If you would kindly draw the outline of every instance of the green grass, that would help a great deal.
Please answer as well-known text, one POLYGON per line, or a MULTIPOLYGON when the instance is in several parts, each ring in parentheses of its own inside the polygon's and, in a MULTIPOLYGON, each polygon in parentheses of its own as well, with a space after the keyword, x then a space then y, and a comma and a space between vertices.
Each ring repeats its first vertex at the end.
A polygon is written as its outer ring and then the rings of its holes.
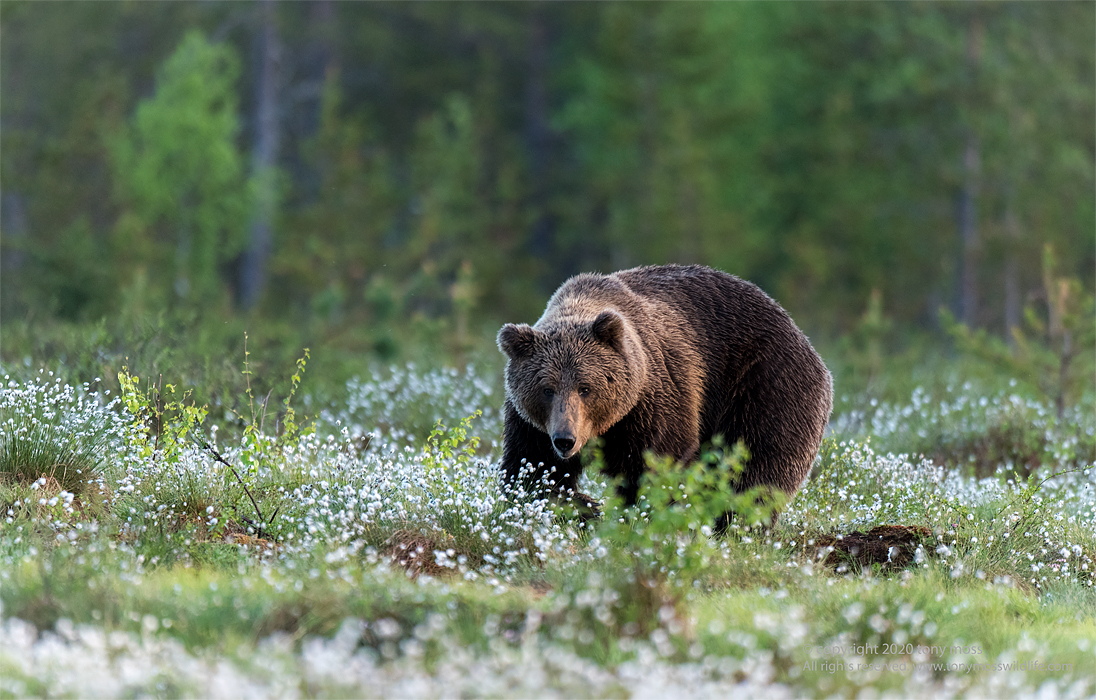
MULTIPOLYGON (((610 697, 665 693, 818 696, 974 694, 983 696, 1092 695, 1096 645, 1096 470, 1084 451, 1094 420, 1083 402, 1068 419, 1043 424, 1034 467, 1020 471, 1005 457, 980 452, 979 441, 997 425, 992 406, 1014 405, 1008 395, 960 384, 936 396, 930 390, 838 415, 810 478, 772 528, 750 528, 741 516, 724 539, 708 538, 705 529, 735 496, 705 482, 711 466, 688 472, 668 464, 655 471, 637 511, 622 510, 598 475, 589 474, 583 490, 606 499, 604 518, 586 528, 543 502, 512 503, 500 494, 493 463, 497 458, 497 388, 480 373, 408 367, 376 371, 347 383, 344 401, 298 397, 293 404, 317 418, 316 432, 283 430, 284 405, 275 393, 266 423, 220 421, 215 410, 200 430, 225 461, 180 432, 185 409, 162 410, 153 422, 134 400, 108 408, 92 386, 69 390, 55 383, 12 379, 2 399, 53 426, 33 439, 4 425, 7 444, 29 439, 47 454, 79 453, 72 436, 95 436, 79 481, 68 489, 7 467, 0 479, 0 696, 335 696, 546 695, 610 697), (918 526, 927 531, 913 563, 903 568, 853 562, 844 569, 829 567, 818 540, 884 525, 918 526), (949 450, 925 458, 893 453, 950 435, 949 450), (972 469, 972 457, 996 463, 992 469, 972 469), (468 422, 465 418, 479 408, 493 413, 468 422), (426 427, 442 422, 427 441, 426 427)), ((1029 434, 1003 431, 993 438, 1026 450, 1029 434)), ((1013 386, 1028 411, 1042 399, 1013 386)))

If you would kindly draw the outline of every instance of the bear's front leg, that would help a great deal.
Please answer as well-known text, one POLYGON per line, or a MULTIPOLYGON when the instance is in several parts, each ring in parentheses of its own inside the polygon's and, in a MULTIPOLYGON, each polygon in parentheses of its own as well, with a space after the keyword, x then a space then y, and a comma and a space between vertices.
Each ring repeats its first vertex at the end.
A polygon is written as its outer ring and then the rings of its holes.
POLYGON ((603 435, 603 473, 610 477, 619 479, 617 491, 627 507, 637 503, 641 479, 648 469, 646 458, 647 453, 659 456, 668 456, 684 465, 695 459, 699 451, 699 442, 696 418, 691 416, 661 417, 645 401, 603 435))
POLYGON ((642 434, 632 431, 628 417, 606 432, 602 439, 602 473, 610 478, 618 479, 617 492, 627 507, 636 505, 640 481, 646 469, 645 453, 651 450, 651 446, 638 437, 642 434))
POLYGON ((582 465, 578 456, 568 460, 561 460, 552 447, 551 440, 547 434, 525 420, 507 399, 504 406, 503 456, 501 466, 504 490, 511 494, 523 492, 527 495, 544 495, 546 488, 549 495, 573 499, 581 512, 592 507, 596 509, 596 502, 578 491, 578 481, 582 471, 582 465))

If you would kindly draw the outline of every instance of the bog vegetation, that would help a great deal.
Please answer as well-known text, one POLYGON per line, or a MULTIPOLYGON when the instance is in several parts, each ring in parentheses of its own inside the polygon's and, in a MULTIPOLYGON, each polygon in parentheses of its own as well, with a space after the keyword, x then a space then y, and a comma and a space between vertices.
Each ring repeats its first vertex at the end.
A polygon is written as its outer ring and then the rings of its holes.
POLYGON ((1090 390, 1059 414, 1052 399, 1026 384, 995 375, 978 359, 952 359, 899 379, 887 398, 844 395, 810 478, 770 529, 768 515, 726 486, 746 456, 734 446, 711 444, 695 465, 675 465, 653 458, 637 507, 626 510, 594 469, 584 477, 583 490, 604 499, 603 518, 584 523, 570 505, 501 493, 498 476, 500 368, 374 367, 324 397, 308 390, 310 352, 305 351, 277 389, 259 394, 250 353, 241 358, 240 394, 201 405, 177 386, 121 368, 115 382, 70 383, 67 371, 7 366, 0 398, 0 509, 0 694, 6 696, 495 696, 628 697, 662 693, 740 697, 852 696, 868 688, 908 695, 1081 697, 1096 692, 1091 671, 1096 637, 1096 407, 1090 390), (712 524, 730 506, 739 512, 725 537, 712 536, 712 524))

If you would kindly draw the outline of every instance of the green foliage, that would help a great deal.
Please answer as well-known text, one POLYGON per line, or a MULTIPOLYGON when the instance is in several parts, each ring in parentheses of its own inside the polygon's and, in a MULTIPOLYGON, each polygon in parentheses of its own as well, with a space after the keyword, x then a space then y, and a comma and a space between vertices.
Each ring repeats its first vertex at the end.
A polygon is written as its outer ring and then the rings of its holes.
POLYGON ((282 435, 284 441, 291 444, 297 440, 302 428, 296 423, 296 413, 291 403, 301 382, 302 377, 305 371, 307 362, 310 356, 309 349, 305 348, 302 356, 296 361, 296 369, 291 378, 290 389, 284 401, 284 414, 282 420, 283 431, 282 435))
MULTIPOLYGON (((393 675, 420 683, 478 672, 476 690, 496 681, 501 692, 513 692, 516 677, 533 693, 547 689, 561 667, 584 680, 566 688, 568 695, 622 695, 654 682, 731 693, 745 683, 808 692, 825 680, 828 693, 909 692, 955 682, 1000 690, 997 667, 915 673, 912 664, 1026 658, 1033 639, 1053 661, 1085 669, 1096 634, 1090 610, 1096 543, 1092 530, 1092 471, 1084 465, 1054 473, 1047 457, 1031 479, 968 478, 959 471, 877 452, 861 443, 826 439, 813 475, 790 502, 772 501, 764 491, 734 492, 746 453, 717 444, 689 466, 652 458, 635 507, 625 508, 610 484, 603 518, 584 526, 555 516, 544 500, 512 504, 500 492, 494 465, 482 456, 473 413, 449 427, 441 420, 419 449, 390 444, 364 454, 350 436, 360 427, 349 412, 341 438, 319 439, 307 429, 279 428, 302 388, 307 352, 287 382, 288 403, 243 392, 253 409, 240 419, 257 428, 194 449, 179 428, 192 403, 184 396, 123 374, 122 419, 133 449, 109 448, 101 508, 46 479, 0 482, 0 594, 5 688, 59 691, 67 681, 39 662, 29 620, 57 653, 112 669, 122 661, 151 672, 101 695, 190 686, 170 669, 208 657, 255 685, 280 672, 316 690, 353 694, 393 675), (886 523, 927 529, 911 561, 899 567, 835 566, 827 557, 833 536, 886 523), (828 666, 835 647, 876 647, 843 661, 906 664, 905 671, 872 676, 828 666), (736 513, 724 537, 713 536, 713 527, 728 510, 736 513), (249 450, 258 468, 241 468, 249 450)), ((453 388, 476 380, 451 370, 417 376, 411 368, 402 381, 458 413, 470 399, 453 388)), ((1076 687, 1077 678, 1055 668, 1008 676, 1021 687, 1076 687)), ((69 413, 65 419, 74 434, 99 414, 69 413)), ((249 352, 244 360, 244 383, 260 381, 249 352)), ((963 423, 968 413, 948 414, 943 422, 963 423)))
POLYGON ((268 536, 281 505, 276 497, 263 513, 263 492, 283 479, 289 453, 315 431, 314 424, 299 425, 292 401, 300 385, 310 353, 307 348, 297 363, 284 404, 284 411, 269 433, 266 423, 268 396, 256 407, 250 383, 252 371, 245 339, 243 375, 247 384, 246 394, 251 416, 240 417, 244 425, 237 450, 230 461, 216 446, 216 426, 212 443, 202 432, 209 408, 196 406, 187 391, 180 396, 172 384, 141 389, 141 381, 124 370, 119 375, 123 403, 132 416, 133 428, 128 439, 135 455, 145 463, 141 471, 145 473, 119 502, 122 512, 140 505, 145 515, 140 520, 154 521, 160 537, 171 543, 181 531, 181 538, 223 536, 231 528, 245 529, 259 537, 268 536), (195 444, 214 461, 213 466, 195 459, 195 444), (159 504, 154 514, 146 509, 150 498, 159 504), (205 526, 195 528, 195 520, 205 526))
POLYGON ((239 129, 236 90, 240 67, 231 47, 211 44, 198 32, 189 32, 158 74, 155 95, 138 104, 131 126, 114 141, 114 172, 120 195, 128 206, 118 224, 119 247, 148 247, 144 239, 163 231, 174 250, 173 258, 158 256, 142 263, 172 271, 175 296, 202 304, 218 299, 220 287, 216 266, 238 253, 253 193, 244 174, 243 157, 235 143, 239 129))
POLYGON ((177 464, 185 447, 189 445, 188 434, 193 430, 199 430, 208 414, 207 406, 197 407, 190 398, 191 392, 179 392, 173 384, 162 385, 162 376, 159 384, 154 387, 149 379, 145 388, 142 392, 140 378, 130 374, 124 366, 118 377, 123 405, 133 417, 133 430, 130 435, 130 446, 141 459, 149 459, 155 456, 171 464, 177 464))
MULTIPOLYGON (((129 509, 147 514, 145 499, 154 494, 164 507, 170 509, 170 514, 192 519, 202 519, 224 495, 223 483, 207 484, 185 459, 195 435, 200 433, 208 411, 206 406, 196 406, 189 391, 181 392, 172 384, 162 385, 162 376, 155 386, 150 379, 142 391, 140 377, 131 375, 125 366, 118 376, 122 403, 130 415, 132 428, 129 434, 129 445, 136 457, 147 465, 151 478, 131 496, 122 496, 116 506, 123 512, 129 509)), ((169 527, 185 526, 185 521, 170 521, 169 527)))
POLYGON ((587 595, 588 587, 611 589, 615 595, 598 599, 605 611, 591 610, 597 621, 594 626, 612 634, 647 635, 660 625, 684 616, 685 596, 712 585, 713 564, 722 558, 718 534, 714 533, 717 523, 737 535, 771 523, 785 499, 761 486, 736 493, 735 486, 748 455, 741 443, 727 450, 719 441, 691 465, 683 466, 671 459, 647 455, 648 468, 640 482, 636 506, 627 508, 622 497, 613 490, 605 499, 601 518, 588 545, 596 559, 605 559, 607 574, 595 573, 569 580, 565 591, 574 601, 587 595), (728 529, 724 519, 733 513, 734 520, 728 529))
POLYGON ((658 571, 673 570, 682 572, 685 580, 694 579, 706 562, 703 551, 718 521, 728 514, 734 513, 734 531, 751 529, 771 520, 782 504, 780 497, 759 487, 737 492, 735 488, 749 454, 740 443, 727 450, 718 440, 712 448, 704 451, 696 462, 684 467, 665 457, 648 456, 648 469, 642 477, 635 507, 638 512, 634 518, 618 493, 606 498, 604 524, 598 530, 598 535, 623 546, 624 551, 652 550, 653 554, 652 566, 658 571), (678 541, 687 534, 693 541, 685 546, 678 541), (702 534, 701 538, 692 538, 693 533, 702 534))
MULTIPOLYGON (((299 427, 291 403, 300 384, 309 356, 309 350, 305 347, 303 356, 297 360, 296 369, 291 378, 290 387, 284 402, 284 412, 269 435, 265 430, 269 395, 262 400, 257 411, 251 385, 251 369, 245 334, 243 374, 247 381, 247 396, 251 419, 246 419, 237 457, 243 469, 239 470, 203 437, 197 440, 199 446, 230 471, 249 502, 256 516, 256 521, 242 515, 239 495, 228 505, 238 518, 249 525, 248 531, 260 537, 268 536, 281 505, 277 503, 265 516, 253 492, 263 482, 277 481, 287 469, 287 454, 298 446, 302 438, 312 435, 315 431, 314 423, 299 427)), ((228 521, 219 520, 223 529, 228 521)))
POLYGON ((426 445, 424 449, 424 460, 429 469, 444 468, 444 464, 449 464, 467 467, 475 456, 480 437, 474 436, 469 437, 471 422, 483 414, 478 410, 465 418, 456 427, 448 428, 439 420, 427 439, 426 445))
MULTIPOLYGON (((475 526, 468 527, 474 520, 466 510, 465 504, 482 497, 470 484, 472 475, 485 467, 476 463, 480 438, 471 433, 472 422, 481 416, 481 411, 477 410, 449 429, 439 419, 422 449, 423 478, 420 491, 414 494, 401 494, 404 499, 429 501, 443 494, 450 496, 438 518, 438 529, 424 531, 438 551, 451 549, 467 560, 482 562, 485 555, 492 558, 492 550, 498 548, 490 540, 477 535, 475 526)), ((506 506, 501 500, 493 510, 493 515, 498 516, 506 506)), ((452 564, 454 556, 447 554, 448 563, 452 564)), ((425 552, 428 559, 434 552, 425 552)))
POLYGON ((250 416, 238 416, 244 424, 241 447, 240 458, 247 474, 256 477, 262 469, 278 468, 283 470, 286 450, 297 444, 303 436, 311 435, 315 430, 314 424, 298 426, 295 409, 290 405, 299 386, 310 355, 308 347, 304 349, 303 356, 298 359, 283 406, 284 410, 281 415, 276 417, 272 432, 266 431, 266 421, 270 394, 263 398, 256 409, 256 398, 251 387, 252 373, 245 335, 243 373, 248 385, 246 392, 250 416))
POLYGON ((846 377, 857 386, 864 386, 866 395, 876 395, 880 389, 877 385, 880 378, 884 376, 883 366, 885 343, 894 330, 894 321, 883 313, 882 292, 877 288, 873 288, 869 297, 867 307, 862 317, 849 334, 842 337, 840 359, 838 361, 850 367, 846 377))
POLYGON ((1062 419, 1066 406, 1075 404, 1096 385, 1096 358, 1091 351, 1096 345, 1096 297, 1085 293, 1079 278, 1060 275, 1053 249, 1048 243, 1043 252, 1043 293, 1044 311, 1030 303, 1024 310, 1026 328, 1013 327, 1009 345, 980 328, 976 330, 956 321, 945 309, 941 311, 942 324, 961 350, 983 360, 1040 390, 1046 398, 1054 402, 1058 418, 1062 419))
MULTIPOLYGON (((579 270, 616 269, 637 263, 702 262, 754 280, 787 307, 813 338, 833 343, 843 333, 863 334, 862 304, 878 289, 881 317, 891 322, 887 345, 939 330, 933 310, 957 296, 954 193, 977 186, 978 239, 966 255, 977 264, 977 327, 1004 336, 1026 294, 1040 294, 1039 250, 1049 242, 1064 261, 1058 276, 1080 279, 1080 296, 1092 295, 1093 161, 1093 58, 1076 47, 1092 44, 1091 5, 911 5, 651 4, 638 8, 612 4, 548 6, 338 5, 329 10, 280 5, 274 10, 279 40, 288 54, 312 57, 279 76, 279 171, 286 189, 277 202, 267 289, 253 319, 297 337, 287 347, 323 346, 393 358, 441 351, 460 362, 504 320, 532 319, 561 280, 579 270), (968 144, 977 144, 979 183, 963 163, 968 144), (363 74, 339 69, 347 58, 376 68, 363 74)), ((5 16, 2 171, 5 187, 3 319, 150 317, 169 303, 200 308, 211 327, 232 316, 223 288, 238 280, 240 244, 259 172, 246 177, 237 112, 262 76, 257 66, 236 60, 258 26, 246 6, 193 4, 72 10, 16 4, 5 16)), ((878 382, 875 339, 857 350, 856 372, 878 382)))

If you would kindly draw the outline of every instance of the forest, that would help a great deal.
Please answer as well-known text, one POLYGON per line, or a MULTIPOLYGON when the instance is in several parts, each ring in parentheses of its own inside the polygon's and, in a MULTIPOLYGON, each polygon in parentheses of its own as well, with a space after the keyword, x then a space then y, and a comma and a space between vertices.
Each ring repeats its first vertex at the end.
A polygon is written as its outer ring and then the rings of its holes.
POLYGON ((671 262, 707 264, 754 281, 787 308, 811 337, 832 342, 854 331, 874 302, 898 347, 918 333, 943 339, 940 310, 1003 339, 1024 324, 1024 306, 1046 300, 1042 260, 1049 246, 1063 273, 1092 295, 1095 263, 1093 7, 1088 3, 641 3, 310 3, 4 3, 2 29, 3 321, 40 325, 142 317, 168 310, 218 324, 231 317, 283 325, 299 344, 341 343, 391 359, 420 337, 444 338, 448 350, 476 344, 503 320, 533 320, 551 291, 575 272, 671 262))
POLYGON ((1096 10, 1093 2, 446 2, 2 0, 0 25, 0 699, 37 697, 1088 698, 1096 697, 1096 10), (504 358, 495 340, 502 323, 534 323, 554 290, 573 274, 667 263, 702 263, 754 282, 789 312, 834 375, 833 411, 809 472, 793 495, 739 489, 751 455, 715 434, 687 465, 653 453, 636 457, 635 505, 627 505, 594 438, 582 452, 581 499, 501 485, 504 358))

